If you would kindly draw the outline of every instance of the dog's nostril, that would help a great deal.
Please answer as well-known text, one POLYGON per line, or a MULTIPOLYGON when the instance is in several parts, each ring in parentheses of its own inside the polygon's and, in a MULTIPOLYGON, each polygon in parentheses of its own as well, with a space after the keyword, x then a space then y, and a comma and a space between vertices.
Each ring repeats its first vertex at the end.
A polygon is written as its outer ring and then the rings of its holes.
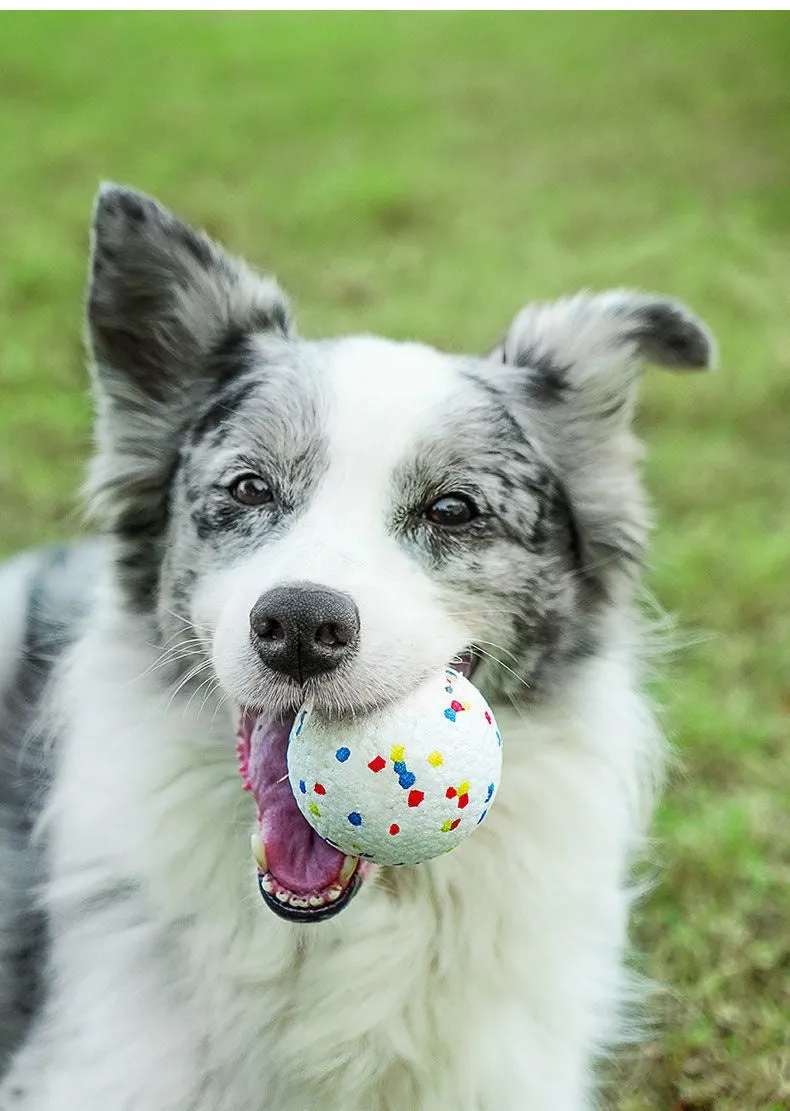
POLYGON ((316 643, 328 647, 344 647, 348 645, 350 639, 349 635, 344 633, 336 624, 328 622, 319 626, 316 631, 315 638, 316 643))
POLYGON ((259 622, 255 630, 261 639, 271 641, 284 641, 286 636, 285 631, 281 623, 277 620, 273 618, 266 618, 259 622))

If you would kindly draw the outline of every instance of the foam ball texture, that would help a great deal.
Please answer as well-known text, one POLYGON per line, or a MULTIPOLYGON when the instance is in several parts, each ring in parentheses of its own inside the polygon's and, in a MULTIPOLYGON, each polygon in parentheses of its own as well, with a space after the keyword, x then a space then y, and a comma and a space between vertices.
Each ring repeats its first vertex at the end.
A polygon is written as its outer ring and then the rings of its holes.
POLYGON ((494 800, 501 775, 502 741, 494 717, 482 694, 464 676, 447 668, 411 693, 370 714, 347 720, 328 721, 306 704, 298 711, 288 743, 287 760, 290 784, 302 815, 322 838, 345 853, 384 865, 416 864, 441 855, 465 840, 486 816, 494 800))

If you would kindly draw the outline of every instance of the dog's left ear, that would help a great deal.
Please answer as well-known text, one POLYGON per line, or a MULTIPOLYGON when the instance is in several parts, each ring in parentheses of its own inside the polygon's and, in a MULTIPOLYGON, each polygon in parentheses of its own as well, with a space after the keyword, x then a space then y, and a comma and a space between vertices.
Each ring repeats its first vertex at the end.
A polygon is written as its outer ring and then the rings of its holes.
POLYGON ((641 368, 647 361, 676 370, 701 370, 715 363, 715 343, 704 325, 677 301, 623 290, 528 306, 517 315, 491 359, 501 364, 498 373, 510 377, 511 390, 527 404, 530 424, 567 491, 576 523, 582 560, 588 575, 601 583, 610 595, 616 591, 618 582, 627 581, 641 564, 650 520, 636 465, 641 450, 630 429, 641 368))
POLYGON ((646 361, 678 371, 706 369, 715 363, 715 344, 706 327, 681 304, 663 297, 626 291, 614 291, 596 295, 581 294, 573 298, 527 306, 516 315, 502 343, 492 353, 494 358, 523 370, 523 385, 530 397, 539 402, 581 408, 589 415, 628 414, 640 370, 646 361))

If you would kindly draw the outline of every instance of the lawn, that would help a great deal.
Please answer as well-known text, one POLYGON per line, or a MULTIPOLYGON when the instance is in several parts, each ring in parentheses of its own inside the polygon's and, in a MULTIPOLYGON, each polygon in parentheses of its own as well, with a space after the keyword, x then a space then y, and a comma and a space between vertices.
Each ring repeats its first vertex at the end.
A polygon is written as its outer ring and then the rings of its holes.
POLYGON ((617 1111, 781 1111, 790 1107, 790 121, 790 16, 784 13, 122 15, 0 14, 0 546, 5 552, 79 529, 76 492, 91 438, 80 317, 90 203, 98 178, 115 178, 152 192, 260 264, 274 269, 296 300, 304 333, 378 330, 465 350, 484 350, 522 302, 578 289, 626 285, 666 291, 685 300, 707 319, 720 340, 721 366, 716 375, 682 379, 654 371, 646 380, 640 424, 650 450, 645 473, 659 512, 649 594, 675 616, 674 653, 656 658, 656 687, 678 762, 656 826, 654 888, 634 923, 635 965, 660 983, 647 1042, 613 1063, 605 1091, 617 1111))

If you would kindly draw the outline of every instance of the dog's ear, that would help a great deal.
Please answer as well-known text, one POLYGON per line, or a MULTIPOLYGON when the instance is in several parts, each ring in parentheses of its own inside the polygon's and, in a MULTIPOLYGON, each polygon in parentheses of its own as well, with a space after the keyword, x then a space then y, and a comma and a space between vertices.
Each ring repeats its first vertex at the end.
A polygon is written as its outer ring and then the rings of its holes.
POLYGON ((649 525, 645 501, 635 464, 641 452, 630 430, 640 373, 646 361, 676 370, 701 370, 715 363, 715 344, 706 327, 679 303, 659 296, 617 290, 601 295, 582 295, 551 303, 530 305, 517 314, 504 339, 491 355, 513 379, 513 388, 529 406, 530 419, 567 489, 577 524, 582 555, 588 570, 611 589, 619 571, 635 569, 641 561, 649 525))
POLYGON ((167 493, 185 428, 203 404, 249 364, 249 339, 257 332, 286 337, 290 327, 288 304, 275 281, 254 274, 243 262, 230 256, 203 234, 193 230, 150 199, 125 187, 104 185, 95 204, 87 311, 88 343, 93 358, 97 449, 88 485, 91 512, 101 525, 119 538, 126 577, 140 599, 152 592, 156 547, 166 520, 167 493))
POLYGON ((127 401, 131 391, 161 402, 182 394, 208 374, 210 355, 230 334, 276 331, 286 334, 291 323, 286 299, 273 280, 255 275, 242 261, 229 256, 205 235, 190 228, 151 199, 127 188, 109 184, 101 187, 95 204, 88 306, 89 339, 101 387, 112 393, 117 387, 127 401))
POLYGON ((529 396, 539 403, 563 405, 585 411, 590 416, 611 414, 613 408, 628 416, 638 374, 646 361, 679 371, 710 368, 715 359, 714 341, 705 326, 678 302, 657 296, 623 291, 614 291, 597 295, 579 295, 569 299, 527 306, 516 315, 503 341, 492 354, 494 358, 523 370, 523 384, 529 396))

